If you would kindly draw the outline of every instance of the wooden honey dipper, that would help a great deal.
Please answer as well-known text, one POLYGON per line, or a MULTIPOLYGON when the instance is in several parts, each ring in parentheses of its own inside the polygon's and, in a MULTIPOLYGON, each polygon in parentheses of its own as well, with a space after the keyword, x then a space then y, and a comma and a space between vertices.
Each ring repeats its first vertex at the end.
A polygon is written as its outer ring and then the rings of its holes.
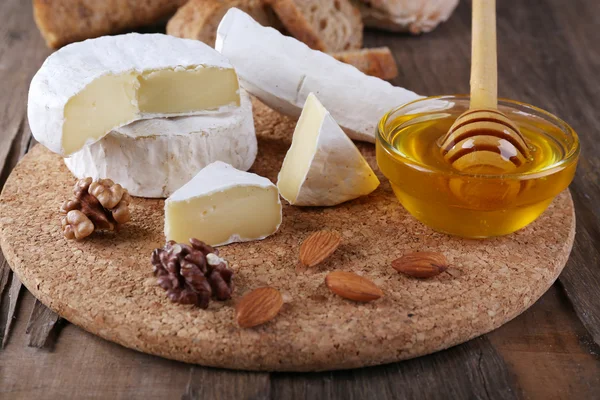
POLYGON ((488 174, 500 174, 510 172, 529 160, 530 152, 525 139, 517 127, 510 119, 497 109, 497 61, 496 38, 496 0, 473 0, 472 23, 472 42, 471 87, 470 108, 457 119, 442 140, 441 151, 444 159, 457 169, 464 172, 488 174))

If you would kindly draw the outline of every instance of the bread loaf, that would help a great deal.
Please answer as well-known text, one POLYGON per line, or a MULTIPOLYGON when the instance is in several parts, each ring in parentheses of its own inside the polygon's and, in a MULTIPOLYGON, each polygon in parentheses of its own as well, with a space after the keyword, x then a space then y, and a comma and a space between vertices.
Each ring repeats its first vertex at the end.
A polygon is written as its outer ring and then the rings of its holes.
POLYGON ((184 4, 188 0, 33 0, 33 8, 35 21, 47 44, 52 48, 57 48, 73 42, 109 34, 118 33, 124 30, 155 23, 165 17, 175 12, 178 7, 184 4))
POLYGON ((359 10, 348 0, 267 0, 288 32, 297 39, 303 42, 313 49, 328 52, 344 51, 362 47, 363 31, 363 26, 359 10))
POLYGON ((396 62, 388 46, 379 48, 371 48, 330 53, 335 58, 345 63, 352 65, 365 74, 388 80, 394 79, 398 74, 398 70, 396 62))
POLYGON ((414 34, 431 31, 438 25, 448 19, 458 4, 459 0, 360 0, 359 6, 365 26, 390 31, 405 31, 414 34))
POLYGON ((271 26, 278 28, 281 24, 269 6, 264 3, 264 0, 190 0, 188 3, 181 7, 169 21, 167 25, 167 34, 179 37, 199 40, 214 47, 217 27, 219 23, 229 8, 235 7, 242 10, 250 15, 257 21, 265 26, 271 26))

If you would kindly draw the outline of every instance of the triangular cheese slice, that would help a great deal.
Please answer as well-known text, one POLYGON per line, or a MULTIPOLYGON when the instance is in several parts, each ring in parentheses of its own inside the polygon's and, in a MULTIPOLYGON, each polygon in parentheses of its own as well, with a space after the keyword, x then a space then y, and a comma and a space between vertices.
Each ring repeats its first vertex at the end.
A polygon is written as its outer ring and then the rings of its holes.
POLYGON ((281 195, 291 204, 301 206, 332 206, 369 194, 377 188, 380 182, 360 152, 313 93, 310 93, 305 104, 293 136, 292 144, 286 155, 278 179, 277 185, 281 195))
POLYGON ((223 162, 217 161, 205 167, 190 181, 170 196, 165 203, 165 235, 167 240, 186 242, 191 238, 196 238, 214 246, 263 239, 277 231, 282 220, 282 208, 277 189, 270 180, 252 173, 240 171, 223 162))

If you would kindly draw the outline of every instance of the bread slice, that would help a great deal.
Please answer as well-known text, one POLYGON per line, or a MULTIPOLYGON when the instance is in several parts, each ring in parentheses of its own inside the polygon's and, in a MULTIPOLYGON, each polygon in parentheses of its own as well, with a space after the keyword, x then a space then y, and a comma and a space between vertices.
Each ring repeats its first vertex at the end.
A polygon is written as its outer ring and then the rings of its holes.
POLYGON ((331 56, 342 62, 352 65, 365 74, 377 77, 382 79, 389 80, 393 79, 398 76, 398 68, 395 60, 388 46, 387 47, 371 48, 330 53, 331 56))
POLYGON ((359 5, 365 26, 373 28, 397 32, 409 32, 413 34, 417 34, 431 31, 441 23, 448 19, 458 4, 460 0, 361 0, 359 5))
POLYGON ((179 6, 183 5, 187 0, 48 0, 33 0, 34 19, 48 46, 52 48, 58 48, 70 43, 108 34, 118 33, 124 30, 155 23, 175 12, 179 6))
POLYGON ((264 26, 272 26, 279 29, 281 24, 271 8, 265 4, 264 0, 191 0, 179 9, 169 21, 167 25, 167 34, 179 37, 199 40, 214 47, 216 35, 216 31, 219 23, 225 14, 230 8, 235 7, 242 10, 250 15, 258 22, 264 26))
POLYGON ((297 39, 303 42, 313 49, 328 52, 342 51, 362 48, 363 26, 359 10, 348 0, 267 0, 271 5, 288 32, 297 39))

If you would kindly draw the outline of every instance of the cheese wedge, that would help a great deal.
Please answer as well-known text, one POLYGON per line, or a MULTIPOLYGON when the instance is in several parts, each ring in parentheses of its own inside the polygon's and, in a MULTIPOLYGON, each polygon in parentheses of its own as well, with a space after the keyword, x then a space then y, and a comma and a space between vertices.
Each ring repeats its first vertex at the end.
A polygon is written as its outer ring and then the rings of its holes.
POLYGON ((294 133, 291 146, 285 157, 278 179, 277 185, 282 197, 292 205, 303 206, 332 206, 369 194, 377 188, 380 182, 360 152, 319 101, 315 95, 310 92, 294 133))
POLYGON ((230 60, 236 69, 243 87, 273 109, 294 117, 298 117, 309 93, 314 92, 333 117, 352 139, 375 142, 376 127, 380 119, 393 108, 421 97, 416 94, 403 88, 393 86, 384 80, 366 75, 354 67, 343 63, 324 53, 311 49, 303 43, 293 38, 285 36, 271 28, 261 26, 248 15, 236 8, 231 8, 225 15, 218 28, 215 48, 230 60))
POLYGON ((277 231, 282 221, 282 207, 277 189, 268 179, 251 173, 240 171, 223 162, 214 162, 203 169, 189 182, 170 196, 165 203, 165 235, 167 240, 174 240, 178 242, 186 242, 193 237, 215 246, 238 242, 261 240, 277 231))
POLYGON ((157 117, 201 114, 209 110, 222 110, 239 106, 239 86, 237 76, 233 68, 225 58, 208 46, 198 41, 177 38, 160 34, 127 34, 115 36, 108 36, 68 45, 49 56, 31 82, 28 104, 28 118, 34 137, 51 150, 63 155, 69 155, 98 140, 114 129, 137 120, 157 117))
POLYGON ((251 99, 247 93, 241 89, 241 106, 231 111, 198 116, 150 119, 137 121, 116 129, 99 141, 83 148, 63 161, 77 178, 91 177, 95 179, 109 178, 127 189, 132 196, 162 198, 167 197, 193 178, 202 168, 215 161, 223 161, 240 170, 248 170, 252 165, 257 155, 257 142, 254 128, 251 99))

